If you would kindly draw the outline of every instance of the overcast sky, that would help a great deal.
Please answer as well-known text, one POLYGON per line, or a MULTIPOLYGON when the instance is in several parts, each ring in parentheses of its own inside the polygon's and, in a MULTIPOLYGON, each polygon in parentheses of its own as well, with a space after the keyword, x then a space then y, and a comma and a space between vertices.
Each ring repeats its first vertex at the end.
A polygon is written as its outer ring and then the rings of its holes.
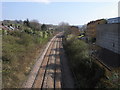
MULTIPOLYGON (((67 22, 72 25, 80 25, 87 24, 88 22, 93 20, 105 18, 105 19, 110 18, 117 17, 118 15, 118 1, 114 0, 111 1, 111 0, 104 2, 103 1, 99 2, 95 1, 95 2, 91 0, 91 2, 86 0, 86 2, 84 2, 81 0, 80 2, 76 1, 76 2, 71 1, 71 2, 68 1, 64 2, 60 2, 59 0, 56 2, 52 2, 49 0, 34 0, 34 3, 33 0, 25 0, 28 2, 14 2, 14 0, 11 0, 11 2, 7 2, 7 0, 3 1, 5 2, 2 2, 2 16, 0 18, 2 20, 6 19, 13 20, 24 20, 28 18, 29 20, 36 19, 41 23, 52 24, 58 24, 63 21, 66 22, 67 22)), ((1 2, 0 4, 1 6, 1 2)))

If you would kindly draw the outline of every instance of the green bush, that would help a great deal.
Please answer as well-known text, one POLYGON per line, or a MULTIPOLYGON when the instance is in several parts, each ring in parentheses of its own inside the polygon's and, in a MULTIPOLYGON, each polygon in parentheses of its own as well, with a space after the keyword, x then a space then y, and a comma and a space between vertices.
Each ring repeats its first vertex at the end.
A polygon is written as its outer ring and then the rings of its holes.
POLYGON ((79 83, 78 87, 83 88, 91 88, 95 87, 102 77, 104 77, 105 72, 106 71, 102 68, 91 59, 88 52, 88 45, 84 42, 75 38, 74 36, 73 38, 72 38, 68 40, 67 39, 65 43, 64 41, 64 47, 67 55, 70 62, 70 64, 72 67, 74 71, 77 76, 78 79, 80 80, 79 83))
POLYGON ((24 31, 29 34, 33 34, 33 30, 30 28, 25 28, 24 31))
POLYGON ((43 38, 47 38, 48 36, 48 34, 45 30, 43 33, 43 38))

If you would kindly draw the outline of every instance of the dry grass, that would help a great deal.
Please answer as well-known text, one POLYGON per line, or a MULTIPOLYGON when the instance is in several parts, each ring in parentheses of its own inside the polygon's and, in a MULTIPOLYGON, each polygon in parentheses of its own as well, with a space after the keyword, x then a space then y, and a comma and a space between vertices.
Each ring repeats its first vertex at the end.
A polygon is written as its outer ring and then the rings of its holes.
POLYGON ((37 59, 40 55, 40 53, 46 43, 48 42, 49 38, 50 37, 45 38, 41 38, 38 36, 32 35, 25 33, 16 32, 14 35, 3 35, 3 44, 2 42, 3 49, 3 53, 2 57, 3 63, 3 88, 21 88, 22 84, 24 83, 28 76, 31 69, 35 63, 37 59))

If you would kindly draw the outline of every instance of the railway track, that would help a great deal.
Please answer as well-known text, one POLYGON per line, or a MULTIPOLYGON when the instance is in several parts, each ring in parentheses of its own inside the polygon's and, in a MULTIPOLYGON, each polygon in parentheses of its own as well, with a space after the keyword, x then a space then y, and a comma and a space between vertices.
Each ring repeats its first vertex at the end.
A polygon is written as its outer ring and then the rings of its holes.
POLYGON ((111 71, 111 68, 104 63, 103 64, 102 60, 99 59, 99 58, 92 54, 91 57, 98 61, 98 62, 108 70, 111 71))
POLYGON ((40 89, 45 88, 61 88, 61 69, 60 58, 60 54, 59 56, 60 52, 60 46, 62 42, 62 41, 61 37, 59 37, 60 35, 61 34, 57 35, 55 35, 57 36, 52 39, 54 40, 51 40, 51 42, 45 53, 42 57, 43 57, 43 60, 41 61, 41 65, 40 65, 38 70, 35 71, 37 72, 32 73, 32 76, 28 78, 30 78, 32 79, 28 79, 27 83, 25 84, 25 88, 42 88, 40 89))
MULTIPOLYGON (((62 58, 63 59, 61 63, 60 56, 63 52, 62 50, 62 53, 60 49, 63 48, 62 44, 62 40, 61 36, 60 38, 61 34, 59 34, 55 36, 51 41, 45 51, 47 52, 43 52, 42 59, 40 59, 37 63, 37 64, 40 63, 37 67, 35 67, 33 71, 34 71, 36 72, 32 72, 32 76, 28 78, 30 79, 28 81, 24 88, 42 88, 40 89, 49 88, 55 88, 53 89, 60 88, 64 88, 65 82, 66 84, 66 82, 62 76, 63 76, 63 72, 64 72, 66 71, 62 69, 67 69, 62 67, 66 66, 64 65, 66 64, 62 65, 62 63, 64 59, 62 58), (36 70, 37 69, 39 70, 36 70), (64 82, 64 85, 63 84, 64 82)), ((71 72, 74 78, 76 83, 74 83, 75 86, 78 87, 80 86, 77 77, 74 72, 73 68, 71 66, 71 72)), ((110 70, 111 69, 107 67, 107 66, 102 63, 106 68, 110 70)), ((72 87, 73 88, 72 84, 68 84, 67 86, 68 88, 68 85, 71 85, 72 87)), ((97 59, 99 59, 93 56, 92 57, 97 59)), ((71 78, 67 79, 65 80, 71 80, 69 79, 71 78)), ((71 81, 73 82, 72 79, 71 81)))
POLYGON ((54 89, 63 88, 74 88, 74 80, 70 69, 65 54, 62 44, 62 33, 57 34, 55 37, 54 36, 51 40, 47 45, 45 49, 40 57, 35 64, 28 77, 27 81, 23 84, 23 88, 31 88, 35 89, 33 88, 45 89, 50 88, 56 90, 54 89))

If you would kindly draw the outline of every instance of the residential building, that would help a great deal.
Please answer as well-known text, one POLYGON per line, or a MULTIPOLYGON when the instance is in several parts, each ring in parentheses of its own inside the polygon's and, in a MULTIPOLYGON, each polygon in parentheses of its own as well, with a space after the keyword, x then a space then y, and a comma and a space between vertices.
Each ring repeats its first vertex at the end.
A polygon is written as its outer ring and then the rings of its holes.
POLYGON ((107 23, 109 24, 110 23, 114 24, 112 23, 120 23, 120 17, 115 17, 117 18, 113 18, 107 19, 107 23))
POLYGON ((107 21, 104 19, 99 19, 101 20, 92 21, 87 24, 86 35, 86 37, 90 40, 91 39, 95 39, 96 37, 96 29, 97 25, 102 24, 106 24, 107 21))

